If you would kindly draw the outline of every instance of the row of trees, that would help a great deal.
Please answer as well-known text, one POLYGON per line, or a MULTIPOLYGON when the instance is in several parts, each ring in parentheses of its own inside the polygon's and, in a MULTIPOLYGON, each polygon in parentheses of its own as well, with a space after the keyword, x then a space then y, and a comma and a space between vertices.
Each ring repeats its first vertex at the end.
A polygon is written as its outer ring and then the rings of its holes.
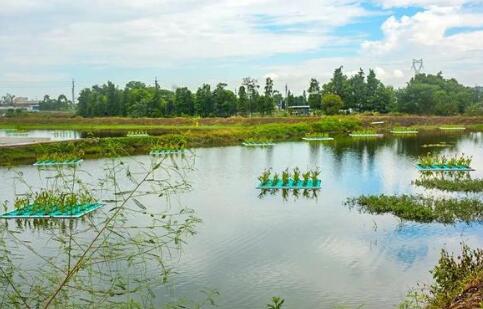
MULTIPOLYGON (((82 90, 78 98, 77 113, 83 117, 104 116, 158 117, 182 116, 225 117, 234 115, 271 114, 277 109, 285 110, 289 106, 309 105, 313 111, 329 114, 344 112, 377 112, 381 113, 394 112, 417 114, 451 115, 464 113, 483 114, 483 92, 481 88, 471 88, 460 84, 454 79, 445 79, 442 74, 417 74, 402 88, 397 90, 390 86, 385 86, 376 76, 374 70, 369 70, 367 75, 361 68, 356 75, 348 76, 343 72, 343 67, 336 68, 331 79, 322 86, 316 78, 311 79, 307 89, 302 95, 296 96, 286 88, 285 95, 274 89, 274 81, 270 78, 266 78, 264 87, 260 86, 256 80, 248 77, 243 79, 241 86, 236 91, 228 90, 226 84, 220 82, 214 89, 208 84, 203 84, 194 92, 185 87, 177 88, 173 91, 161 88, 156 81, 153 87, 137 81, 131 81, 122 89, 110 82, 100 86, 96 85, 82 90)), ((46 95, 40 103, 40 110, 67 110, 72 107, 71 102, 62 94, 55 100, 46 95)), ((12 101, 13 97, 9 95, 3 98, 5 102, 12 101)))
POLYGON ((256 80, 246 77, 236 93, 226 88, 227 84, 219 83, 213 90, 209 84, 201 85, 195 93, 185 87, 177 88, 173 91, 160 88, 157 82, 152 87, 140 82, 134 81, 127 83, 124 89, 120 89, 110 82, 101 86, 83 89, 79 96, 77 109, 79 115, 87 117, 94 116, 121 116, 144 117, 164 117, 188 115, 197 115, 203 117, 208 117, 212 116, 225 117, 237 114, 244 115, 255 113, 270 114, 274 111, 276 100, 281 100, 281 95, 273 89, 273 80, 267 77, 265 86, 261 94, 256 80))

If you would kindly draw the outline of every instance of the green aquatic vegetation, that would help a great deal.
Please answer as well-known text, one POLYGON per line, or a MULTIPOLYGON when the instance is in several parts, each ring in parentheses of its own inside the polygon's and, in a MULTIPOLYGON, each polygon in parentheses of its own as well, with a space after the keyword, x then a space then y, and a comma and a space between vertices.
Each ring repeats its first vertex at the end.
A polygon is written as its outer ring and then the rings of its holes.
POLYGON ((283 185, 287 185, 289 182, 290 174, 288 170, 289 169, 287 169, 282 172, 282 183, 283 185))
POLYGON ((300 181, 300 177, 301 173, 299 168, 297 167, 293 169, 292 180, 293 178, 294 183, 298 183, 300 181))
POLYGON ((312 183, 318 183, 316 182, 320 181, 319 176, 321 174, 320 170, 316 169, 311 171, 310 170, 311 174, 312 183))
POLYGON ((265 169, 262 173, 258 178, 258 179, 262 185, 264 185, 268 183, 270 179, 271 171, 271 169, 265 169))
POLYGON ((77 193, 67 192, 59 192, 51 190, 44 190, 46 191, 35 192, 32 196, 16 198, 14 205, 17 210, 31 205, 31 211, 37 212, 50 213, 56 211, 67 212, 81 205, 93 203, 96 201, 88 191, 81 191, 77 193))
POLYGON ((280 177, 278 173, 274 173, 273 177, 272 178, 272 183, 278 183, 280 179, 280 177))
POLYGON ((303 182, 304 185, 307 185, 308 182, 311 177, 311 171, 308 171, 302 174, 303 182))
POLYGON ((267 304, 267 309, 281 309, 283 304, 286 301, 282 298, 278 297, 272 297, 272 302, 271 304, 267 304))
POLYGON ((363 129, 365 130, 361 130, 353 131, 350 133, 353 135, 370 135, 377 134, 377 131, 372 129, 363 129))
POLYGON ((244 140, 245 143, 258 144, 264 144, 273 143, 273 140, 269 138, 259 137, 252 137, 244 140))
POLYGON ((326 133, 310 132, 305 134, 305 137, 312 138, 318 138, 325 137, 329 137, 329 135, 330 134, 326 133))
POLYGON ((148 136, 150 135, 146 132, 148 131, 137 130, 135 131, 128 131, 127 136, 130 137, 144 136, 148 136))
POLYGON ((464 198, 460 199, 452 198, 447 199, 408 195, 371 195, 348 199, 346 204, 352 206, 357 206, 360 211, 372 214, 381 214, 390 213, 402 219, 425 223, 434 222, 446 223, 448 224, 461 221, 469 223, 474 221, 479 222, 483 221, 483 202, 478 199, 464 198))
POLYGON ((472 156, 465 156, 464 153, 460 155, 456 154, 452 156, 448 157, 444 155, 434 155, 429 152, 425 155, 418 158, 418 165, 423 166, 421 167, 442 166, 457 167, 461 166, 465 167, 469 167, 472 161, 472 156))
POLYGON ((483 192, 483 179, 450 179, 427 177, 423 177, 416 179, 413 183, 417 186, 421 186, 430 189, 437 189, 445 191, 476 192, 483 192))

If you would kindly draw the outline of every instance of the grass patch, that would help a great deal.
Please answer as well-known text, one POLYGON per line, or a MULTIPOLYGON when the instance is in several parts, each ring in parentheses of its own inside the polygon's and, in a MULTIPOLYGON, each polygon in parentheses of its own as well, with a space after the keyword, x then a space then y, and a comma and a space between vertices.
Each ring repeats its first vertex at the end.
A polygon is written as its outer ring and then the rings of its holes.
POLYGON ((446 308, 483 308, 483 248, 472 249, 463 243, 461 253, 458 257, 450 254, 443 248, 438 263, 431 272, 433 276, 434 283, 427 289, 420 292, 411 292, 408 297, 399 307, 404 309, 415 308, 425 308, 429 309, 446 308))
POLYGON ((402 219, 407 220, 426 223, 435 222, 449 224, 461 221, 468 223, 473 222, 479 222, 483 221, 483 202, 478 199, 472 199, 468 198, 458 199, 451 198, 447 199, 439 199, 421 196, 403 195, 395 195, 391 196, 382 194, 383 195, 371 195, 348 199, 346 203, 351 206, 357 206, 360 211, 372 214, 381 214, 390 213, 402 219))

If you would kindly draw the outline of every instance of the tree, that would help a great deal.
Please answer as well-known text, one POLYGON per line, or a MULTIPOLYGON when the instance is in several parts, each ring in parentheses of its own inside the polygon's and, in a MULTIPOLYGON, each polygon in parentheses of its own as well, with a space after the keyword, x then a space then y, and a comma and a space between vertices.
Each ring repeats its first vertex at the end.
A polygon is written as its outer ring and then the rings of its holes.
POLYGON ((232 91, 225 89, 226 85, 225 83, 219 83, 213 93, 214 104, 215 108, 215 115, 222 117, 227 117, 235 114, 236 110, 237 103, 236 96, 232 91))
POLYGON ((203 117, 207 117, 213 115, 214 111, 214 107, 212 95, 211 91, 210 86, 209 84, 204 84, 200 87, 199 87, 196 93, 195 98, 195 114, 203 117))
POLYGON ((336 69, 335 70, 332 79, 326 84, 324 84, 323 89, 323 94, 328 94, 330 93, 338 95, 344 102, 348 99, 350 89, 348 88, 350 87, 348 81, 347 77, 342 71, 342 66, 336 69))
POLYGON ((365 81, 365 74, 361 67, 358 73, 353 76, 348 80, 349 88, 350 89, 347 97, 344 103, 346 108, 359 111, 363 109, 367 104, 367 85, 365 81))
POLYGON ((314 78, 312 78, 310 82, 310 83, 308 91, 309 95, 308 98, 308 102, 311 108, 314 109, 321 109, 321 101, 320 86, 318 81, 314 78))
POLYGON ((237 108, 239 113, 244 116, 247 115, 249 101, 248 103, 248 97, 245 86, 244 87, 243 85, 239 87, 238 96, 238 106, 237 108))
POLYGON ((15 99, 15 95, 14 95, 7 93, 6 95, 2 97, 2 101, 4 105, 13 105, 14 99, 15 99))
POLYGON ((322 98, 322 110, 323 110, 325 114, 330 115, 337 114, 343 106, 343 102, 340 96, 336 94, 332 94, 328 93, 330 94, 324 94, 322 98))
POLYGON ((194 100, 193 95, 189 89, 185 87, 181 87, 183 88, 177 88, 175 91, 175 109, 176 115, 193 115, 194 113, 194 100))
POLYGON ((242 84, 245 88, 247 93, 248 99, 247 112, 251 115, 256 109, 258 101, 259 103, 258 96, 259 98, 258 90, 259 86, 256 79, 253 79, 249 77, 247 77, 243 79, 242 84))
POLYGON ((260 111, 262 115, 267 114, 272 114, 274 108, 273 91, 274 93, 273 86, 273 80, 269 77, 267 77, 266 80, 265 90, 261 106, 260 111))

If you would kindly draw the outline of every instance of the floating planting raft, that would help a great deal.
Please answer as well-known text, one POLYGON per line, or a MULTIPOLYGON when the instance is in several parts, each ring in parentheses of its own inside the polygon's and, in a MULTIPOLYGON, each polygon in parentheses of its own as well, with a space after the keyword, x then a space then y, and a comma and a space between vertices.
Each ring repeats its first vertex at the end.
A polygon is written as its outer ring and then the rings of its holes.
POLYGON ((270 147, 275 145, 274 143, 268 142, 261 142, 255 143, 257 142, 243 142, 242 145, 248 147, 270 147))
POLYGON ((11 219, 24 219, 47 218, 79 218, 103 206, 103 204, 97 203, 87 203, 83 204, 79 204, 72 206, 67 209, 61 209, 58 207, 53 207, 48 212, 44 209, 39 209, 33 204, 28 205, 19 209, 8 212, 4 214, 0 215, 0 218, 11 219))
POLYGON ((349 136, 354 137, 381 137, 385 136, 383 134, 373 133, 353 133, 349 134, 349 136))
POLYGON ((272 176, 271 169, 267 169, 263 171, 261 175, 258 177, 259 183, 257 187, 259 189, 320 189, 321 185, 321 180, 317 177, 321 174, 319 170, 307 171, 303 173, 298 168, 294 168, 292 173, 287 169, 283 171, 280 175, 275 172, 272 176))
POLYGON ((467 128, 463 127, 441 127, 438 129, 443 130, 464 130, 467 128))
POLYGON ((127 137, 146 137, 150 135, 147 132, 143 131, 130 131, 127 133, 127 137))
POLYGON ((80 159, 71 159, 69 160, 40 160, 36 161, 33 165, 35 166, 42 167, 64 166, 75 166, 80 164, 84 160, 80 159))
POLYGON ((175 154, 181 154, 185 152, 185 149, 152 149, 149 154, 152 156, 161 156, 175 154))
POLYGON ((281 180, 276 181, 270 180, 264 183, 260 183, 257 187, 257 189, 320 189, 321 187, 321 180, 316 180, 315 182, 310 179, 306 182, 302 181, 304 180, 298 180, 296 183, 293 179, 289 179, 287 183, 281 180))
POLYGON ((464 165, 444 165, 440 164, 430 165, 417 164, 416 166, 418 170, 423 171, 475 171, 470 166, 464 165))
POLYGON ((304 137, 301 139, 308 141, 325 141, 334 140, 334 138, 332 137, 304 137))
POLYGON ((401 127, 402 128, 397 127, 399 128, 393 128, 390 132, 394 134, 417 134, 418 132, 417 130, 409 128, 401 127))
POLYGON ((431 155, 431 152, 426 155, 418 158, 418 163, 416 166, 418 170, 423 171, 474 171, 470 166, 472 159, 470 156, 460 155, 456 155, 452 157, 440 156, 431 155))

